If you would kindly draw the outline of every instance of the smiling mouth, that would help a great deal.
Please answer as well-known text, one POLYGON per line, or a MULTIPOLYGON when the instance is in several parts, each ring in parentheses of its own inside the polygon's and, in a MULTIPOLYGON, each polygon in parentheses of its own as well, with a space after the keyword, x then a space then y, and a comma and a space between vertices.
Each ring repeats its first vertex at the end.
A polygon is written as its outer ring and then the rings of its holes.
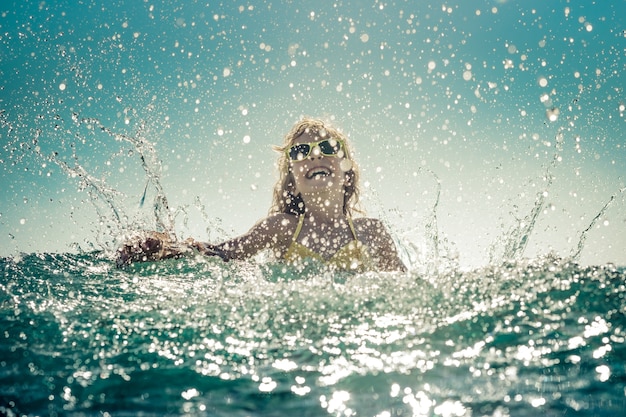
POLYGON ((307 172, 306 176, 308 179, 319 178, 329 176, 331 176, 331 173, 329 169, 324 167, 316 167, 307 172))

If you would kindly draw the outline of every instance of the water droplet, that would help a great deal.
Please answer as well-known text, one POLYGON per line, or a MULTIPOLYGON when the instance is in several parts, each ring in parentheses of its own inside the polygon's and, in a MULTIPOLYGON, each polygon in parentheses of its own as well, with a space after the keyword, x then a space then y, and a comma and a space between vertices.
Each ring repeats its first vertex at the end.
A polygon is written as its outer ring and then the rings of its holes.
POLYGON ((557 121, 560 113, 560 111, 558 108, 554 107, 554 108, 549 109, 546 111, 546 115, 549 121, 552 122, 557 121))

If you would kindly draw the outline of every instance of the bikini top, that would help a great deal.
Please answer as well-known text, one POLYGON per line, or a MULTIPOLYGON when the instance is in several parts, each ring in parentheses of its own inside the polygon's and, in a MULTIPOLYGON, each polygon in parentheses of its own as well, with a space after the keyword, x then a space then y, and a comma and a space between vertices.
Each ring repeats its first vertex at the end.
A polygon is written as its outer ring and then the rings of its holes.
POLYGON ((349 242, 327 259, 297 241, 304 222, 304 215, 301 215, 290 245, 282 258, 289 263, 294 264, 300 264, 308 259, 316 260, 325 264, 342 270, 361 271, 366 270, 370 262, 366 246, 358 240, 353 223, 351 218, 348 218, 348 223, 353 236, 353 240, 349 242))

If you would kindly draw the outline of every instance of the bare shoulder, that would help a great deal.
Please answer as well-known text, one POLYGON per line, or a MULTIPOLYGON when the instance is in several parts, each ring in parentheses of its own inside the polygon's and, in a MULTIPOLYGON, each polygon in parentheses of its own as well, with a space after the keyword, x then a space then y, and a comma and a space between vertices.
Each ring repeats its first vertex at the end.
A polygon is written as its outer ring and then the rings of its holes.
POLYGON ((257 224, 257 226, 267 227, 266 228, 271 231, 283 232, 288 231, 295 228, 299 219, 295 215, 283 213, 276 213, 278 214, 273 214, 261 220, 257 224))
POLYGON ((357 235, 362 242, 371 245, 377 246, 390 244, 391 238, 384 224, 381 220, 374 218, 358 218, 353 220, 357 235))
POLYGON ((366 233, 366 235, 374 237, 383 233, 387 233, 386 229, 383 223, 380 219, 363 217, 364 218, 354 218, 353 223, 358 232, 366 233))
POLYGON ((255 232, 265 235, 270 238, 276 243, 286 242, 290 240, 297 226, 298 219, 295 215, 283 213, 276 213, 278 214, 273 214, 257 222, 253 228, 255 232))
POLYGON ((373 218, 359 218, 353 220, 358 237, 363 243, 367 244, 373 257, 377 263, 380 270, 389 271, 406 271, 406 268, 398 256, 394 241, 384 224, 381 220, 373 218))

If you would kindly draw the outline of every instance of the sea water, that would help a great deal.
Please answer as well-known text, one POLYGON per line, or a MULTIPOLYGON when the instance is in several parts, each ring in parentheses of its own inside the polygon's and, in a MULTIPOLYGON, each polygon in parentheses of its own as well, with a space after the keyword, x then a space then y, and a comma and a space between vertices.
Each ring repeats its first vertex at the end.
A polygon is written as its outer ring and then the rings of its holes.
POLYGON ((0 260, 0 412, 5 415, 128 416, 132 415, 249 416, 616 416, 626 413, 626 298, 625 271, 611 265, 582 267, 571 261, 555 258, 509 263, 466 272, 341 274, 316 268, 301 273, 278 264, 250 262, 224 264, 220 259, 192 258, 134 265, 120 270, 101 252, 77 254, 33 254, 0 260))

